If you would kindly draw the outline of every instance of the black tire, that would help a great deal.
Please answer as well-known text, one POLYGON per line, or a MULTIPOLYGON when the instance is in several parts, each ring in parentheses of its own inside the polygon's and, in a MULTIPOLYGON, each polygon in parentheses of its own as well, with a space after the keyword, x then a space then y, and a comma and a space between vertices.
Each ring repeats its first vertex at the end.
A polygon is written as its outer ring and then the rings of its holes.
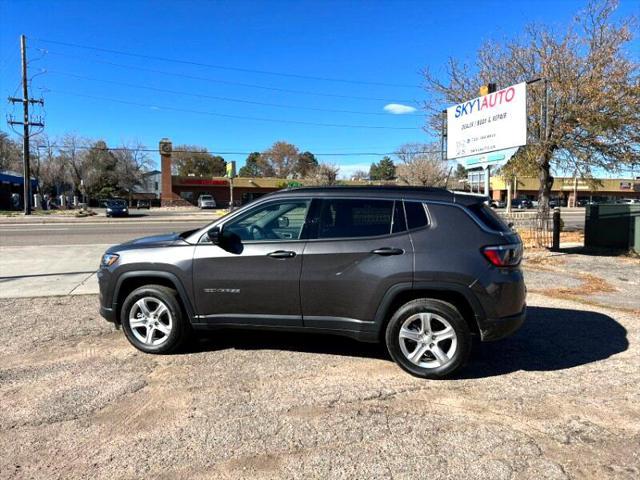
POLYGON ((122 328, 128 341, 137 349, 146 353, 163 354, 171 353, 180 349, 188 339, 191 332, 191 326, 178 301, 178 294, 174 289, 159 285, 147 285, 136 289, 127 296, 123 304, 120 315, 122 328), (165 314, 164 319, 171 318, 171 327, 168 335, 164 333, 162 343, 155 345, 145 343, 138 338, 142 332, 146 331, 146 327, 135 328, 138 335, 134 334, 130 321, 132 309, 139 309, 135 303, 142 299, 151 299, 150 303, 154 302, 158 305, 162 302, 168 310, 169 317, 165 314))
MULTIPOLYGON (((472 343, 471 333, 468 324, 453 304, 440 300, 423 298, 408 302, 399 308, 388 323, 385 334, 386 346, 392 358, 402 369, 415 376, 428 379, 442 379, 452 374, 465 365, 471 351, 472 343), (404 324, 422 313, 431 313, 428 323, 445 326, 440 332, 448 332, 444 323, 440 319, 446 320, 455 333, 454 338, 438 340, 438 329, 433 329, 433 340, 429 339, 427 343, 419 343, 407 338, 400 339, 400 331, 404 324), (439 353, 448 348, 452 353, 446 361, 440 361, 430 349, 434 344, 439 353), (406 352, 412 344, 416 346, 413 351, 417 357, 416 363, 411 361, 403 351, 402 341, 406 352), (419 346, 429 349, 420 355, 419 346)), ((413 332, 414 324, 410 323, 403 332, 408 328, 413 332)), ((423 322, 416 319, 415 322, 423 322)))

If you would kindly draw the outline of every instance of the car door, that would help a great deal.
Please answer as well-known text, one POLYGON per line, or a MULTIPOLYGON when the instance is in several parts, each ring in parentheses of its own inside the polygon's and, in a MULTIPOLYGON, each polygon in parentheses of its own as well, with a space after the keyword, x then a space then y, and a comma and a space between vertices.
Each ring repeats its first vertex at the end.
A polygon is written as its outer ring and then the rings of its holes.
POLYGON ((200 320, 208 323, 262 325, 302 326, 299 285, 305 241, 300 239, 310 204, 310 199, 291 198, 264 202, 232 218, 221 226, 222 245, 215 245, 205 240, 196 246, 193 264, 194 293, 200 320))
POLYGON ((307 229, 308 239, 305 249, 301 280, 301 297, 304 325, 308 327, 352 330, 360 328, 362 322, 373 321, 379 304, 387 290, 395 284, 412 282, 413 270, 413 257, 411 240, 406 231, 406 221, 401 199, 326 198, 314 201, 310 223, 314 226, 307 229))

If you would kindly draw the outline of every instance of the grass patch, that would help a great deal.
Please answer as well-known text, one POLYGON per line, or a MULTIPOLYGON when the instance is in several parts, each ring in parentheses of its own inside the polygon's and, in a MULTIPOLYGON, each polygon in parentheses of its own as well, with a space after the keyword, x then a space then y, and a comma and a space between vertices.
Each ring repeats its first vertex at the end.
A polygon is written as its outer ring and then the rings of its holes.
MULTIPOLYGON (((590 301, 587 297, 597 294, 618 292, 618 290, 605 280, 592 274, 585 273, 581 273, 577 275, 581 281, 581 285, 574 287, 567 287, 540 289, 532 289, 531 292, 541 294, 553 298, 576 301, 597 306, 608 307, 597 302, 590 301)), ((619 309, 625 310, 623 307, 619 309)))

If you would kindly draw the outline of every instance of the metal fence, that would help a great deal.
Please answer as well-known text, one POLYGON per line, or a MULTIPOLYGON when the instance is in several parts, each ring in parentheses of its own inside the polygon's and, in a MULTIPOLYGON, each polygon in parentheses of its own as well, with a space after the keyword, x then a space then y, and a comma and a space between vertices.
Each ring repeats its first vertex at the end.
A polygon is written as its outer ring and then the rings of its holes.
POLYGON ((551 248, 553 243, 553 214, 542 215, 537 212, 513 212, 508 214, 506 213, 500 214, 506 222, 511 224, 521 237, 525 246, 532 247, 551 248))

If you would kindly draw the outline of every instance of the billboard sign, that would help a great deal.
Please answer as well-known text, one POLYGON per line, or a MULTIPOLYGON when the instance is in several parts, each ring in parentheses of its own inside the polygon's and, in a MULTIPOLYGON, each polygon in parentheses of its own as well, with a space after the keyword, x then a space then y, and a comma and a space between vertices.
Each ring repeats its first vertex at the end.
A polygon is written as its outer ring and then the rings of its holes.
POLYGON ((477 156, 482 154, 524 145, 526 144, 527 134, 526 83, 523 82, 498 91, 451 107, 447 109, 447 159, 453 159, 471 156, 477 156))

